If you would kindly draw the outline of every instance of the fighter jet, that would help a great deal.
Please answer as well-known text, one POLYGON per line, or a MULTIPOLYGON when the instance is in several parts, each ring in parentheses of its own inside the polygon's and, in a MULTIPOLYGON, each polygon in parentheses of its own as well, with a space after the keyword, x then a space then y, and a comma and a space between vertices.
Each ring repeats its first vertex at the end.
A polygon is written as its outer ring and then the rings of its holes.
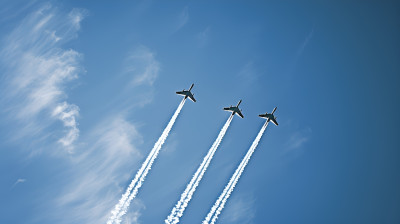
POLYGON ((264 114, 260 114, 259 117, 261 117, 268 120, 267 121, 267 122, 272 121, 277 127, 278 125, 278 124, 276 120, 276 117, 273 115, 277 108, 278 107, 275 107, 272 112, 271 114, 267 113, 264 114))
POLYGON ((235 113, 242 118, 244 118, 243 113, 242 115, 240 108, 239 110, 239 106, 242 101, 243 100, 240 100, 237 105, 238 106, 233 106, 222 108, 227 111, 232 111, 233 116, 235 113))
POLYGON ((194 84, 192 84, 189 90, 186 90, 184 89, 181 91, 176 92, 176 94, 185 96, 185 100, 186 99, 189 97, 193 102, 197 102, 196 101, 194 97, 194 94, 191 93, 191 89, 193 88, 194 84))

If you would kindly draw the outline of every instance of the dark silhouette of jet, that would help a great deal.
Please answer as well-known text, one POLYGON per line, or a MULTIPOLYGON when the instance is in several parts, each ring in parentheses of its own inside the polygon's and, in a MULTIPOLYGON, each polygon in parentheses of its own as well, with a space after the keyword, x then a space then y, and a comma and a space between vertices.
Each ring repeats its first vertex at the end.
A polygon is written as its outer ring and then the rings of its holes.
POLYGON ((186 99, 189 97, 193 102, 197 102, 196 101, 194 97, 194 94, 191 93, 191 89, 193 88, 194 84, 192 84, 189 90, 186 90, 184 89, 181 91, 176 92, 176 94, 185 96, 185 100, 186 99))
POLYGON ((232 111, 233 116, 235 114, 236 114, 242 118, 244 118, 243 113, 242 115, 240 108, 239 110, 239 106, 242 101, 241 99, 236 106, 233 106, 222 108, 227 111, 232 111))
POLYGON ((277 108, 278 107, 275 107, 272 112, 271 114, 267 113, 264 114, 260 114, 259 117, 261 117, 268 120, 267 121, 267 122, 272 121, 277 127, 278 125, 278 124, 276 120, 276 117, 273 115, 277 108))

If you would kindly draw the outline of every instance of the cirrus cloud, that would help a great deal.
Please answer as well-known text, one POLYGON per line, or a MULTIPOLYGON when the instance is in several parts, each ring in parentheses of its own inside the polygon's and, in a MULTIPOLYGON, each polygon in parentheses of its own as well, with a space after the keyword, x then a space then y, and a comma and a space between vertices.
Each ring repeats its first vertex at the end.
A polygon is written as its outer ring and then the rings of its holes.
POLYGON ((78 106, 65 102, 67 97, 66 86, 70 81, 77 79, 79 74, 84 71, 81 65, 82 55, 75 50, 62 48, 64 44, 76 37, 82 19, 85 15, 85 10, 75 9, 68 13, 61 12, 48 3, 42 7, 26 16, 18 26, 4 39, 0 53, 0 61, 3 74, 1 87, 2 91, 0 100, 3 110, 7 117, 19 124, 15 136, 19 137, 32 136, 46 136, 42 131, 59 119, 67 130, 65 136, 60 138, 58 142, 63 146, 69 149, 73 149, 73 144, 79 135, 76 119, 79 110, 78 106))

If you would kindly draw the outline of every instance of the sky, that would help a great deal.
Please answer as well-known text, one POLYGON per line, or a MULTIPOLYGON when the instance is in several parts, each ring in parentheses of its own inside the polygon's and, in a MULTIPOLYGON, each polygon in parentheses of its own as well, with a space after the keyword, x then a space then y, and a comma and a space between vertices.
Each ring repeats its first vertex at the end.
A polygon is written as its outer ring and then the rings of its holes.
POLYGON ((400 223, 400 153, 399 149, 400 49, 400 3, 393 1, 149 1, 38 1, 4 1, 0 4, 0 223, 32 224, 39 223, 106 223, 111 211, 161 134, 182 99, 176 92, 195 84, 192 90, 198 102, 186 102, 143 185, 121 223, 163 223, 230 115, 221 108, 236 104, 241 99, 244 118, 235 117, 182 218, 180 223, 201 223, 247 151, 265 121, 256 115, 278 108, 275 113, 279 126, 269 125, 217 223, 400 223))

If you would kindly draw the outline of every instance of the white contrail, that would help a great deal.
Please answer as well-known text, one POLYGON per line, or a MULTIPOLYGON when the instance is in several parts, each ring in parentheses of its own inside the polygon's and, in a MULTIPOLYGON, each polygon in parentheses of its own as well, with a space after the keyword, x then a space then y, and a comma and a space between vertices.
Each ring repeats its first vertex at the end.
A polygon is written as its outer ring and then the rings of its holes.
POLYGON ((207 224, 209 223, 214 224, 216 221, 224 206, 226 202, 230 196, 236 185, 241 176, 242 173, 249 161, 258 144, 261 139, 262 136, 268 125, 268 124, 267 120, 264 125, 263 125, 256 138, 253 142, 250 148, 232 176, 229 182, 226 186, 221 194, 218 199, 213 206, 203 222, 203 224, 207 224))
POLYGON ((139 170, 135 176, 135 177, 131 182, 126 191, 122 196, 117 205, 116 203, 114 210, 110 213, 112 213, 112 215, 109 219, 107 223, 108 224, 112 224, 116 218, 120 211, 122 207, 125 203, 129 196, 133 188, 136 184, 142 174, 144 170, 147 166, 150 160, 153 156, 159 144, 161 137, 156 143, 155 145, 144 162, 139 170))
POLYGON ((186 99, 183 99, 169 122, 167 126, 158 140, 155 144, 153 148, 130 184, 114 209, 111 213, 112 213, 111 217, 108 219, 107 224, 117 223, 121 223, 121 218, 126 212, 129 206, 132 199, 136 197, 136 195, 152 165, 160 150, 175 122, 175 121, 184 105, 186 99))
POLYGON ((207 154, 204 158, 201 164, 193 176, 191 180, 182 194, 180 199, 172 210, 170 214, 165 221, 166 224, 175 224, 179 222, 179 218, 182 216, 184 211, 192 197, 211 161, 229 126, 233 118, 233 115, 230 116, 221 130, 217 138, 209 150, 207 154))

